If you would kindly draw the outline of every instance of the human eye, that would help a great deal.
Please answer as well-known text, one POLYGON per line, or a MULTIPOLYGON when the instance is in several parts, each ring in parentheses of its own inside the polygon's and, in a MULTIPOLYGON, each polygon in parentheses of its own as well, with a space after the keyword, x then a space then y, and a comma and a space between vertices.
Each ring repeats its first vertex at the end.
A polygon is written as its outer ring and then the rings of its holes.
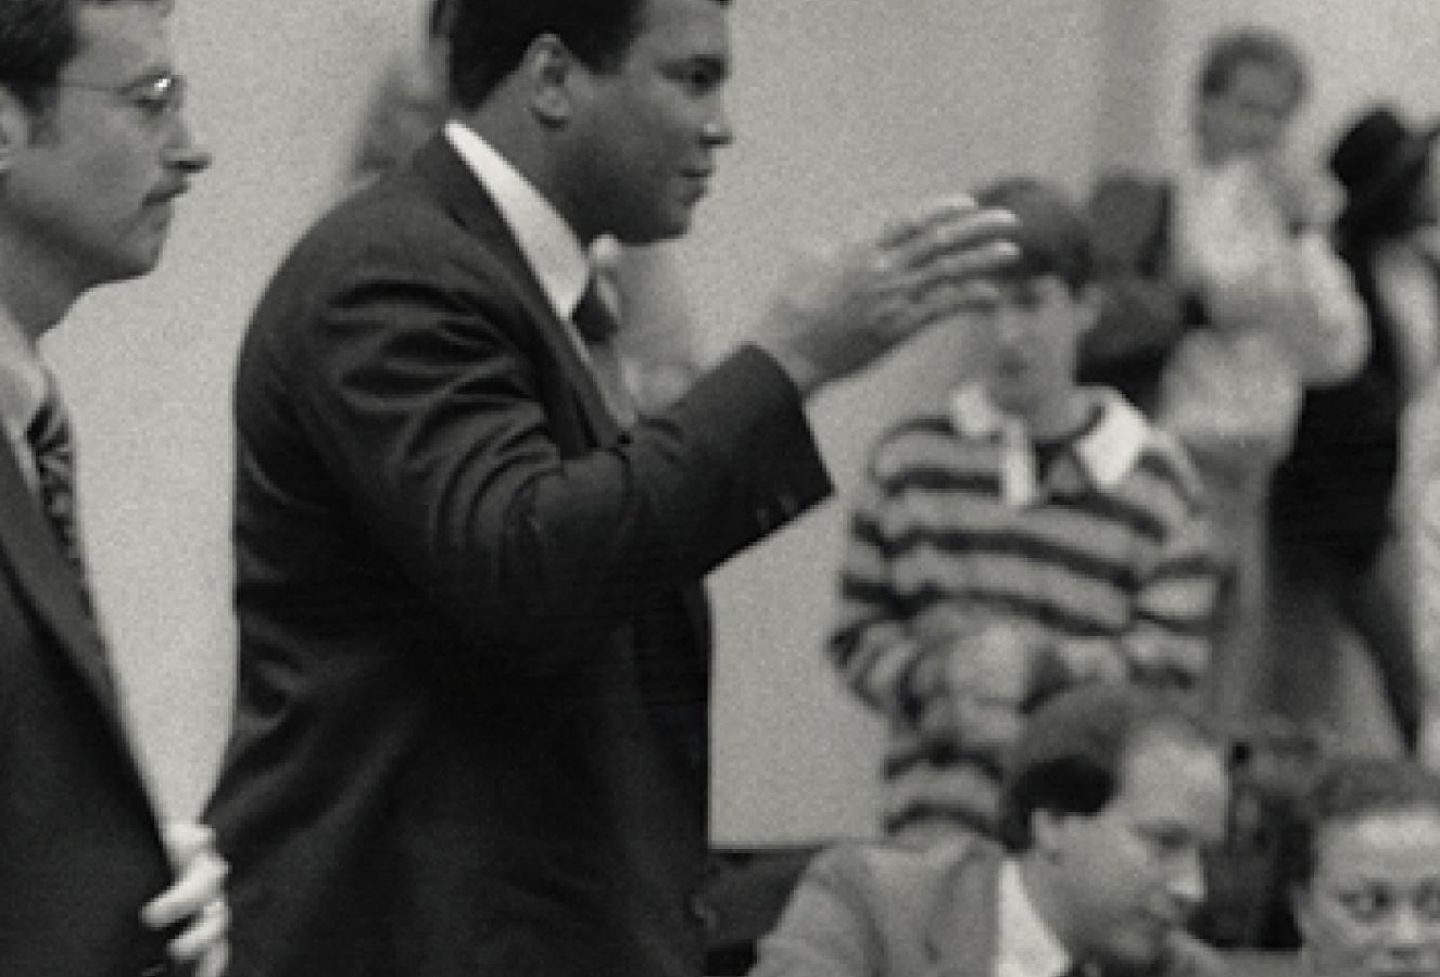
POLYGON ((1385 916, 1391 909, 1392 900, 1388 892, 1375 886, 1337 891, 1333 897, 1353 919, 1368 922, 1377 921, 1385 916))
POLYGON ((710 59, 693 59, 676 66, 671 75, 687 89, 691 94, 700 95, 708 94, 721 86, 726 78, 724 65, 710 59))
POLYGON ((167 115, 179 107, 183 94, 183 82, 177 75, 165 74, 144 81, 130 88, 126 93, 127 98, 148 118, 158 119, 167 115))
MULTIPOLYGON (((1139 828, 1140 837, 1155 856, 1167 859, 1176 857, 1189 851, 1196 847, 1189 832, 1175 826, 1151 826, 1139 828)), ((1017 304, 1021 303, 1017 295, 1017 304)))
POLYGON ((1440 882, 1431 882, 1421 887, 1416 900, 1416 906, 1419 913, 1428 920, 1435 921, 1440 921, 1440 882))

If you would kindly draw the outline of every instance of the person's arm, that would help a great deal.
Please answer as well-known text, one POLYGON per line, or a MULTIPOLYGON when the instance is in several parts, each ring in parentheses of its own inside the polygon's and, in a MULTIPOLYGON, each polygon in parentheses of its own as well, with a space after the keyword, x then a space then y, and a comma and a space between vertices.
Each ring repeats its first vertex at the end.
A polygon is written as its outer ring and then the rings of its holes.
POLYGON ((1427 474, 1418 502, 1418 530, 1415 541, 1416 571, 1415 655, 1422 682, 1422 718, 1418 750, 1421 761, 1433 769, 1440 769, 1440 471, 1433 471, 1427 474))
POLYGON ((1291 287, 1298 314, 1288 320, 1280 319, 1282 326, 1288 323, 1292 326, 1281 334, 1306 386, 1322 387, 1343 382, 1354 376, 1364 365, 1371 349, 1371 334, 1366 310, 1356 291, 1352 274, 1334 251, 1327 236, 1316 228, 1301 230, 1292 241, 1286 275, 1291 287))
POLYGON ((914 717, 919 705, 915 673, 925 646, 902 613, 900 596, 892 585, 889 549, 884 522, 886 494, 876 463, 885 446, 884 439, 878 444, 853 501, 839 575, 838 621, 827 646, 827 655, 846 685, 866 704, 885 715, 914 717))
POLYGON ((802 394, 856 370, 959 307, 974 276, 1008 259, 1013 249, 992 240, 1013 217, 951 205, 838 251, 833 259, 795 273, 749 343, 702 376, 675 404, 624 432, 613 444, 576 454, 561 451, 549 412, 571 394, 539 332, 552 326, 521 307, 508 273, 459 235, 438 255, 434 227, 397 214, 389 237, 363 245, 363 254, 336 249, 295 271, 312 283, 305 296, 310 320, 283 358, 297 395, 297 416, 363 520, 414 583, 447 608, 456 622, 483 635, 549 634, 622 618, 701 578, 720 562, 789 521, 829 493, 830 485, 802 407, 802 394))
POLYGON ((147 927, 159 931, 180 927, 168 946, 168 953, 179 963, 192 965, 194 977, 222 977, 227 972, 229 953, 229 909, 224 886, 229 867, 216 850, 213 832, 206 826, 191 822, 173 821, 163 825, 162 836, 175 872, 175 882, 142 909, 142 920, 147 927))
MULTIPOLYGON (((1156 490, 1171 493, 1165 505, 1154 508, 1160 537, 1152 553, 1135 569, 1139 576, 1128 628, 1116 636, 1051 640, 1041 647, 1029 696, 1031 702, 1075 684, 1094 681, 1130 681, 1178 691, 1200 691, 1209 668, 1218 578, 1210 518, 1195 500, 1199 488, 1187 467, 1156 481, 1156 490), (1162 487, 1173 478, 1183 483, 1178 487, 1162 487)), ((1172 443, 1170 465, 1181 464, 1172 443)))
POLYGON ((1143 579, 1136 598, 1132 626, 1121 642, 1131 676, 1152 685, 1188 690, 1199 690, 1210 665, 1218 574, 1209 519, 1204 509, 1190 504, 1164 530, 1155 558, 1143 571, 1143 579))
POLYGON ((890 537, 884 481, 878 470, 888 442, 882 439, 856 498, 840 574, 840 621, 826 649, 843 681, 863 702, 928 742, 996 765, 1018 731, 1022 707, 1035 682, 1035 650, 1022 633, 1004 621, 991 619, 960 601, 941 601, 916 614, 906 609, 907 602, 894 583, 890 557, 900 542, 890 537))

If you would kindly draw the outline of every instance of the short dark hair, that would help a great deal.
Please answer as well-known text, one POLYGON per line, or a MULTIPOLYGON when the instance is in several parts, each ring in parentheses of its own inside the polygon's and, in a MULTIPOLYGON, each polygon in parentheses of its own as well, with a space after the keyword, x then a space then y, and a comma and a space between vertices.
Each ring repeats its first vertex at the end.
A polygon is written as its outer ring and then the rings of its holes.
POLYGON ((1440 776, 1412 760, 1382 757, 1347 757, 1333 759, 1316 781, 1302 802, 1288 832, 1284 855, 1286 876, 1293 890, 1307 888, 1313 879, 1318 860, 1317 836, 1325 827, 1337 822, 1352 822, 1376 815, 1430 812, 1440 816, 1440 776))
POLYGON ((981 206, 1005 208, 1018 218, 1018 227, 1006 236, 1020 251, 1019 259, 1007 267, 1006 277, 1026 278, 1053 275, 1061 279, 1074 291, 1093 281, 1095 274, 1091 229, 1086 217, 1058 186, 1030 177, 1007 177, 986 185, 974 195, 981 206))
POLYGON ((1297 108, 1308 94, 1309 82, 1307 69, 1299 50, 1288 37, 1276 30, 1257 26, 1243 26, 1224 31, 1211 39, 1206 50, 1199 76, 1199 91, 1202 98, 1225 94, 1241 66, 1255 64, 1287 75, 1292 89, 1291 109, 1297 108))
POLYGON ((1038 811, 1072 815, 1092 816, 1103 810, 1120 791, 1123 766, 1135 746, 1152 735, 1169 737, 1219 751, 1218 738, 1209 724, 1187 701, 1170 694, 1121 682, 1086 684, 1055 695, 1032 713, 1010 756, 999 799, 998 837, 1009 851, 1020 853, 1033 847, 1032 816, 1038 811))
POLYGON ((79 52, 80 38, 75 12, 81 4, 102 5, 121 2, 164 3, 168 0, 0 0, 0 80, 31 112, 43 112, 50 103, 50 90, 64 68, 79 52))
POLYGON ((559 39, 582 63, 594 70, 607 70, 620 64, 641 27, 648 0, 453 0, 448 4, 450 55, 449 81, 451 99, 465 111, 479 106, 500 81, 519 65, 527 49, 536 38, 549 33, 559 39))

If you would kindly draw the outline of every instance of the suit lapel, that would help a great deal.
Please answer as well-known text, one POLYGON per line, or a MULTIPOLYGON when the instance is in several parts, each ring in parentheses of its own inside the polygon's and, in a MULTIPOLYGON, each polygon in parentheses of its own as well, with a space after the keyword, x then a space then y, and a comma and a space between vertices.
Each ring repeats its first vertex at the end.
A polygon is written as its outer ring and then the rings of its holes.
POLYGON ((956 862, 940 893, 926 925, 925 938, 932 958, 936 963, 934 975, 941 977, 993 977, 997 946, 1000 855, 981 844, 966 843, 966 851, 956 862))
POLYGON ((560 364, 575 401, 597 444, 610 444, 621 432, 607 408, 591 368, 583 361, 570 336, 570 326, 559 319, 494 202, 442 134, 437 134, 414 155, 414 170, 438 195, 458 221, 511 271, 520 298, 551 356, 560 364))
POLYGON ((12 570, 19 593, 54 639, 54 646, 60 651, 118 733, 124 738, 115 686, 102 643, 73 573, 22 475, 8 443, 0 449, 0 559, 12 570))

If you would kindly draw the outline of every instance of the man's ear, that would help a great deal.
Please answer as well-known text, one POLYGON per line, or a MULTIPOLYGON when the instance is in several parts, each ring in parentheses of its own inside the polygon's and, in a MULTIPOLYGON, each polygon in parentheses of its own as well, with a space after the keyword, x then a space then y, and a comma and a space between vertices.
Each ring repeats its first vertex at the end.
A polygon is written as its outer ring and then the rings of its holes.
POLYGON ((32 113, 8 87, 0 83, 0 177, 9 172, 13 165, 16 153, 30 144, 34 122, 32 113))
POLYGON ((581 66, 573 54, 560 39, 551 34, 544 34, 537 37, 529 46, 522 60, 520 72, 528 84, 528 103, 531 110, 543 123, 552 126, 559 126, 568 121, 574 110, 574 83, 581 66))
POLYGON ((1287 892, 1288 901, 1294 923, 1303 945, 1311 943, 1314 922, 1309 890, 1299 885, 1292 885, 1287 892))
POLYGON ((1064 847, 1064 835, 1068 820, 1067 816, 1046 809, 1036 809, 1030 812, 1032 847, 1045 861, 1056 861, 1064 847))
POLYGON ((1103 292, 1101 286, 1094 282, 1090 282, 1081 286, 1076 295, 1076 302, 1081 335, 1093 330, 1099 321, 1103 306, 1103 292))

